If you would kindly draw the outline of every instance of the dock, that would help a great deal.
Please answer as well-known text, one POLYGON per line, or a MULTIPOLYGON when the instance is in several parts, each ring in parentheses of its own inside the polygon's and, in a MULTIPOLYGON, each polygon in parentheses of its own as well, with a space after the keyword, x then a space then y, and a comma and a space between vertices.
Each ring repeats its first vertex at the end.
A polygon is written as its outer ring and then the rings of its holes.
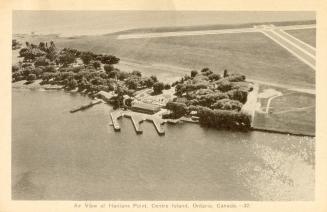
POLYGON ((122 113, 120 111, 117 111, 110 113, 111 121, 112 119, 112 124, 114 128, 115 131, 120 131, 120 127, 118 121, 118 119, 122 117, 122 113))
POLYGON ((153 123, 154 126, 159 135, 165 135, 165 131, 162 126, 165 122, 165 121, 158 117, 152 116, 154 115, 142 114, 131 111, 116 111, 111 113, 110 112, 111 121, 112 119, 112 124, 115 130, 116 131, 120 131, 120 127, 117 121, 119 118, 123 117, 131 119, 132 123, 137 134, 142 134, 143 130, 141 126, 141 123, 145 120, 153 123))
POLYGON ((154 125, 159 135, 165 135, 165 132, 162 126, 162 124, 165 122, 157 118, 148 118, 145 120, 152 122, 154 125))
POLYGON ((80 107, 70 110, 70 113, 73 113, 87 109, 97 104, 103 103, 102 102, 102 100, 94 100, 89 103, 90 104, 80 106, 80 107))
POLYGON ((143 132, 142 127, 141 129, 140 123, 144 122, 143 121, 143 119, 137 116, 130 114, 124 114, 124 117, 130 118, 131 119, 135 130, 137 134, 142 134, 143 132))

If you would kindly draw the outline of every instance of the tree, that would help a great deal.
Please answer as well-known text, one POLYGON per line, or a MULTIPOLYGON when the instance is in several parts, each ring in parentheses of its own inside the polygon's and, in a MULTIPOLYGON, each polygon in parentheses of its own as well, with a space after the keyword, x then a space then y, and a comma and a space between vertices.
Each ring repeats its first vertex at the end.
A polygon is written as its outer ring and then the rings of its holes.
POLYGON ((101 62, 97 61, 94 61, 93 64, 92 64, 95 69, 99 69, 101 66, 101 62))
POLYGON ((221 77, 219 74, 212 73, 214 74, 211 74, 207 77, 212 81, 216 81, 222 78, 221 77))
POLYGON ((71 79, 69 80, 67 85, 69 89, 73 89, 77 87, 78 86, 78 82, 74 79, 71 79))
POLYGON ((213 73, 209 68, 203 68, 201 71, 202 75, 208 76, 209 75, 213 73))
POLYGON ((136 77, 128 77, 125 82, 125 83, 129 90, 130 89, 134 89, 134 90, 138 88, 138 78, 136 77))
POLYGON ((20 57, 23 57, 24 59, 24 61, 33 61, 35 58, 45 56, 46 54, 45 52, 35 47, 35 48, 30 47, 28 48, 22 48, 19 52, 20 57))
POLYGON ((102 55, 100 59, 103 64, 117 64, 120 60, 120 59, 114 56, 110 55, 102 55))
POLYGON ((228 80, 231 82, 241 82, 245 81, 246 78, 245 75, 235 74, 230 75, 228 76, 228 80))
POLYGON ((191 73, 191 77, 193 78, 199 73, 195 70, 192 70, 191 73))
POLYGON ((155 75, 151 75, 150 77, 153 81, 154 83, 157 82, 158 82, 158 80, 156 76, 155 75))
POLYGON ((14 39, 12 41, 12 50, 15 50, 21 48, 22 44, 17 41, 18 40, 14 39))
POLYGON ((240 111, 243 105, 242 103, 236 100, 226 99, 221 99, 217 101, 216 100, 216 104, 215 102, 211 107, 213 109, 229 110, 233 110, 240 111))
POLYGON ((38 77, 40 77, 42 75, 43 71, 40 67, 36 67, 34 70, 34 74, 38 77))
POLYGON ((144 81, 145 86, 148 88, 152 87, 155 82, 154 81, 152 78, 145 78, 144 81))
POLYGON ((179 118, 183 116, 188 113, 188 109, 185 103, 173 102, 171 102, 171 101, 167 103, 166 106, 167 109, 172 111, 173 114, 172 115, 173 118, 179 118))
POLYGON ((52 72, 52 73, 56 72, 56 70, 55 66, 47 66, 44 68, 44 72, 52 72))
POLYGON ((126 106, 131 107, 133 99, 131 98, 129 98, 125 100, 125 102, 126 106))
POLYGON ((185 91, 186 93, 186 85, 184 84, 177 84, 175 87, 175 91, 177 96, 181 96, 185 91))
POLYGON ((95 56, 94 53, 90 52, 82 52, 80 56, 81 59, 85 65, 91 64, 90 63, 90 61, 93 60, 95 56))
POLYGON ((12 65, 12 72, 17 72, 19 69, 20 68, 16 65, 12 65))
POLYGON ((157 82, 153 84, 153 88, 154 94, 158 94, 162 93, 162 91, 164 88, 164 84, 161 82, 157 82))
POLYGON ((27 78, 27 81, 32 82, 37 79, 36 75, 34 74, 29 74, 27 78))
POLYGON ((223 91, 221 92, 225 92, 228 91, 232 89, 232 85, 231 82, 227 81, 229 80, 223 79, 219 81, 218 80, 217 86, 218 84, 218 90, 223 91))
POLYGON ((50 62, 47 58, 46 60, 46 57, 40 57, 36 59, 35 64, 34 62, 35 67, 42 66, 48 66, 50 62))
POLYGON ((114 70, 114 69, 113 65, 105 64, 104 67, 105 72, 108 74, 114 70))
POLYGON ((171 87, 171 85, 169 84, 165 84, 164 87, 165 90, 169 90, 171 87))
POLYGON ((123 80, 127 78, 129 75, 129 73, 124 71, 118 71, 117 74, 117 76, 119 80, 123 80))
POLYGON ((224 72, 223 77, 225 78, 229 76, 227 69, 225 69, 224 72))
POLYGON ((67 66, 70 64, 74 63, 76 60, 76 58, 74 54, 67 52, 68 53, 60 54, 59 59, 59 63, 66 67, 67 66))
POLYGON ((140 71, 134 71, 130 74, 140 77, 142 76, 142 75, 140 71))

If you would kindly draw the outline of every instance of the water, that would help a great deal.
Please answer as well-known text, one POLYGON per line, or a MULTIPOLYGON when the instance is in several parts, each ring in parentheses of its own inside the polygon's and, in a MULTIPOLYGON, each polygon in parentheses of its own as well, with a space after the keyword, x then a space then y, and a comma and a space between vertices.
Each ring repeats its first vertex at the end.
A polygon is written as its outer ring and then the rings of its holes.
POLYGON ((142 123, 144 131, 143 135, 136 135, 130 120, 125 118, 120 122, 122 129, 118 134, 108 124, 111 107, 101 104, 82 112, 70 114, 69 109, 89 102, 89 98, 74 94, 66 93, 62 91, 44 91, 21 89, 13 89, 12 132, 12 199, 80 200, 314 200, 314 140, 307 138, 258 132, 244 133, 231 132, 202 128, 194 124, 188 124, 172 126, 165 125, 166 136, 158 136, 152 124, 142 123))
POLYGON ((102 34, 135 28, 173 26, 190 26, 199 25, 222 24, 234 24, 260 22, 285 21, 310 20, 315 20, 315 13, 308 11, 230 11, 175 11, 170 11, 13 11, 13 33, 29 33, 34 32, 38 34, 61 34, 65 36, 76 35, 102 34))

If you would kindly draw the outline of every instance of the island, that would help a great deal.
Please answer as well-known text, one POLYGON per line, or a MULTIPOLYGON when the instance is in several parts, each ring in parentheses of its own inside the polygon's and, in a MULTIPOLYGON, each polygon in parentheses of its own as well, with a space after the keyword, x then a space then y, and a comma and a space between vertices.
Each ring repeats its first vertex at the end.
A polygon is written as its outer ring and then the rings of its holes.
POLYGON ((153 122, 159 134, 164 134, 164 130, 160 127, 164 123, 177 123, 183 121, 202 124, 200 125, 220 129, 248 131, 251 127, 251 110, 246 109, 249 95, 254 89, 253 83, 247 82, 245 75, 234 73, 224 70, 219 75, 208 68, 197 70, 191 70, 189 74, 170 84, 159 81, 155 75, 145 76, 139 71, 127 72, 114 67, 121 60, 117 57, 109 54, 97 54, 90 51, 81 51, 71 48, 58 49, 53 41, 36 44, 26 42, 24 48, 17 40, 13 40, 12 50, 19 50, 19 56, 22 60, 12 66, 12 82, 23 81, 27 84, 38 83, 50 89, 64 89, 68 91, 73 91, 90 96, 93 100, 90 104, 71 110, 72 113, 83 110, 99 103, 98 99, 102 99, 106 103, 111 104, 116 111, 111 116, 113 127, 119 131, 117 119, 123 116, 131 118, 137 133, 143 133, 139 123, 145 120, 153 122))

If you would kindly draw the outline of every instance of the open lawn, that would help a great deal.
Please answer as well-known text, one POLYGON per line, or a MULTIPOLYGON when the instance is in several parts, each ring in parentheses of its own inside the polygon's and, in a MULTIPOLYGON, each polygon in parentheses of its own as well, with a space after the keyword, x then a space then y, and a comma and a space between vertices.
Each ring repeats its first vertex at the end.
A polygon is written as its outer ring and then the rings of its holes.
POLYGON ((316 47, 316 29, 303 29, 299 30, 287 30, 286 32, 297 38, 302 41, 314 47, 316 47))
MULTIPOLYGON (((284 95, 274 98, 271 102, 268 114, 256 112, 253 124, 253 127, 261 129, 279 131, 284 132, 288 132, 298 134, 315 135, 315 95, 298 92, 291 91, 284 89, 273 88, 282 93, 284 95)), ((259 99, 261 103, 261 110, 265 110, 267 103, 267 98, 259 99)))
MULTIPOLYGON (((165 64, 171 66, 181 67, 178 74, 184 67, 185 73, 192 69, 200 69, 204 67, 209 67, 215 72, 221 73, 224 69, 245 74, 248 78, 293 86, 308 88, 313 88, 315 83, 315 73, 312 69, 292 55, 289 52, 260 33, 242 33, 238 34, 209 35, 197 36, 175 37, 143 39, 117 40, 114 35, 95 36, 85 36, 70 38, 62 38, 54 37, 53 39, 58 47, 70 47, 82 50, 90 50, 99 53, 106 53, 113 54, 119 57, 123 60, 132 61, 136 61, 148 64, 165 64)), ((41 37, 35 37, 31 40, 37 42, 41 40, 48 40, 51 38, 41 37)), ((158 72, 154 69, 152 74, 161 74, 158 72)))

